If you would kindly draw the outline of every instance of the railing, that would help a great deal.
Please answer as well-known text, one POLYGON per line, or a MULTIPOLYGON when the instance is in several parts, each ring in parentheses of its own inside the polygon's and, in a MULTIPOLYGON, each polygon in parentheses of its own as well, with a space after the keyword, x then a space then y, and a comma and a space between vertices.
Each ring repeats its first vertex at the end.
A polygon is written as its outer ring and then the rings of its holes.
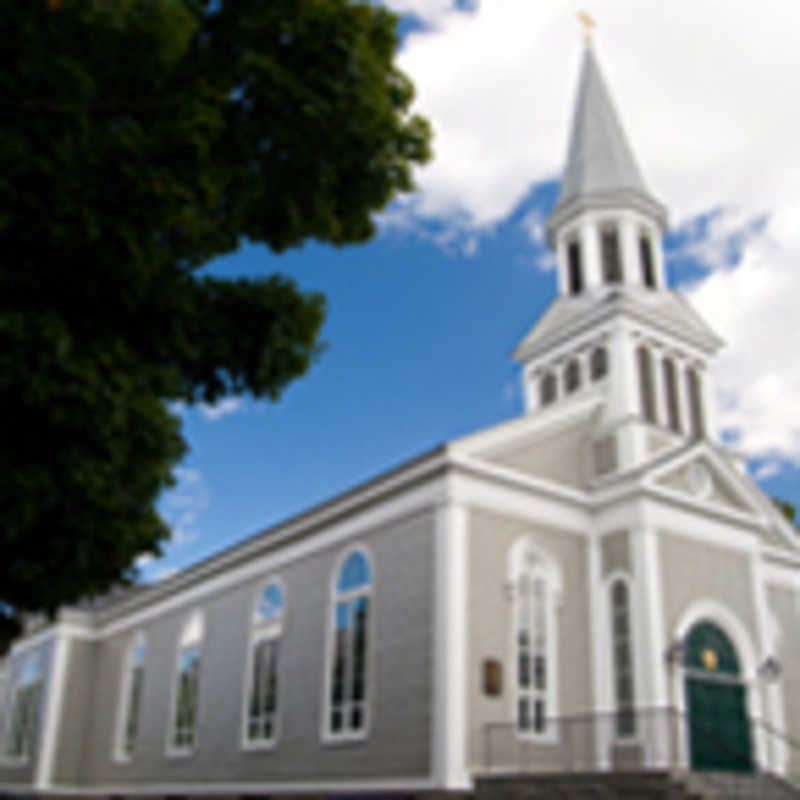
POLYGON ((763 720, 748 720, 734 735, 730 726, 721 728, 672 707, 633 709, 615 712, 582 714, 546 719, 540 731, 521 731, 514 722, 490 723, 483 728, 483 766, 487 773, 518 773, 631 772, 646 770, 659 770, 688 775, 689 782, 702 784, 704 795, 731 798, 779 798, 791 796, 791 791, 774 776, 778 764, 785 780, 792 781, 794 769, 800 768, 800 743, 763 720), (689 772, 694 757, 704 762, 689 772))

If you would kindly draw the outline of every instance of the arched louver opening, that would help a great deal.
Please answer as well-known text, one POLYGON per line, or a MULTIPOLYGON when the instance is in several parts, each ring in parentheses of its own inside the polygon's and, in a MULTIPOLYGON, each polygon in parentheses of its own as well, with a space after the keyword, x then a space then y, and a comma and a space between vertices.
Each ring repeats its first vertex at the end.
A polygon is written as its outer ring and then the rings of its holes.
POLYGON ((547 372, 542 377, 540 381, 540 406, 547 406, 556 400, 556 380, 555 375, 551 372, 547 372))
POLYGON ((652 360, 649 350, 644 346, 637 347, 637 357, 639 378, 640 400, 641 412, 646 421, 655 424, 657 420, 656 413, 655 394, 653 385, 652 360))
POLYGON ((599 346, 592 351, 590 358, 590 375, 593 382, 601 379, 607 375, 608 371, 608 353, 605 347, 599 346))
POLYGON ((572 393, 579 389, 581 384, 581 379, 580 366, 577 359, 573 359, 567 364, 564 375, 564 382, 566 393, 572 393))
POLYGON ((568 286, 570 295, 577 295, 583 290, 584 284, 580 245, 578 241, 571 241, 567 247, 568 286))

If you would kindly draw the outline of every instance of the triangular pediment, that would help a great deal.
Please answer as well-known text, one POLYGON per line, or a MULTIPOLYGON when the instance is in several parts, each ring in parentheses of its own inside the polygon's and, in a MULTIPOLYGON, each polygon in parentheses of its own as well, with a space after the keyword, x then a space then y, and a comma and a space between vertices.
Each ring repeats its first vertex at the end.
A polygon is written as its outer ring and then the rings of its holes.
POLYGON ((680 450, 675 456, 656 461, 650 469, 646 469, 643 478, 644 484, 669 496, 686 499, 704 505, 710 510, 730 512, 753 520, 765 545, 796 551, 800 550, 800 540, 771 501, 747 474, 740 471, 723 449, 704 442, 680 450))

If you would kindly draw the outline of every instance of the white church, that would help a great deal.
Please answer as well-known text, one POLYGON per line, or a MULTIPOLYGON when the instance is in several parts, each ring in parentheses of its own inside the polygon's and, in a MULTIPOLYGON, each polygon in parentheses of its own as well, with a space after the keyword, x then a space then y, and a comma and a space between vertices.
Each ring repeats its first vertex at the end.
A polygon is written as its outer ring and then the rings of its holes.
POLYGON ((557 257, 558 297, 515 349, 526 399, 521 417, 437 448, 153 586, 143 587, 87 609, 62 609, 54 623, 31 626, 0 663, 0 795, 105 797, 380 796, 589 797, 711 797, 736 790, 741 797, 800 798, 800 544, 798 534, 748 476, 743 461, 717 439, 711 365, 723 343, 681 296, 666 286, 662 242, 668 213, 646 184, 602 77, 594 47, 586 45, 560 197, 548 220, 548 240, 557 257))

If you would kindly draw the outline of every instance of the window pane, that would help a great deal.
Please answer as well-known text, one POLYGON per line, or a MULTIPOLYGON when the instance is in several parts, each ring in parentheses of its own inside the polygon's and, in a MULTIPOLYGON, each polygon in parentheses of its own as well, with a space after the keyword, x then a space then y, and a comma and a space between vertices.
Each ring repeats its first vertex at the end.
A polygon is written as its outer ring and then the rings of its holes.
POLYGON ((357 551, 349 555, 341 569, 337 586, 338 591, 348 591, 370 584, 370 571, 367 559, 363 553, 357 551))
POLYGON ((518 706, 518 724, 520 729, 527 730, 530 726, 529 707, 529 703, 527 698, 524 697, 519 699, 518 706))
POLYGON ((269 622, 275 620, 281 615, 284 605, 283 593, 278 583, 273 581, 263 591, 259 601, 257 612, 257 618, 259 622, 269 622))
POLYGON ((537 699, 534 705, 534 729, 538 732, 542 732, 545 727, 545 705, 543 700, 537 699))
POLYGON ((369 604, 367 597, 359 597, 355 603, 353 647, 353 683, 351 696, 353 700, 363 700, 365 695, 365 681, 368 613, 369 604))

